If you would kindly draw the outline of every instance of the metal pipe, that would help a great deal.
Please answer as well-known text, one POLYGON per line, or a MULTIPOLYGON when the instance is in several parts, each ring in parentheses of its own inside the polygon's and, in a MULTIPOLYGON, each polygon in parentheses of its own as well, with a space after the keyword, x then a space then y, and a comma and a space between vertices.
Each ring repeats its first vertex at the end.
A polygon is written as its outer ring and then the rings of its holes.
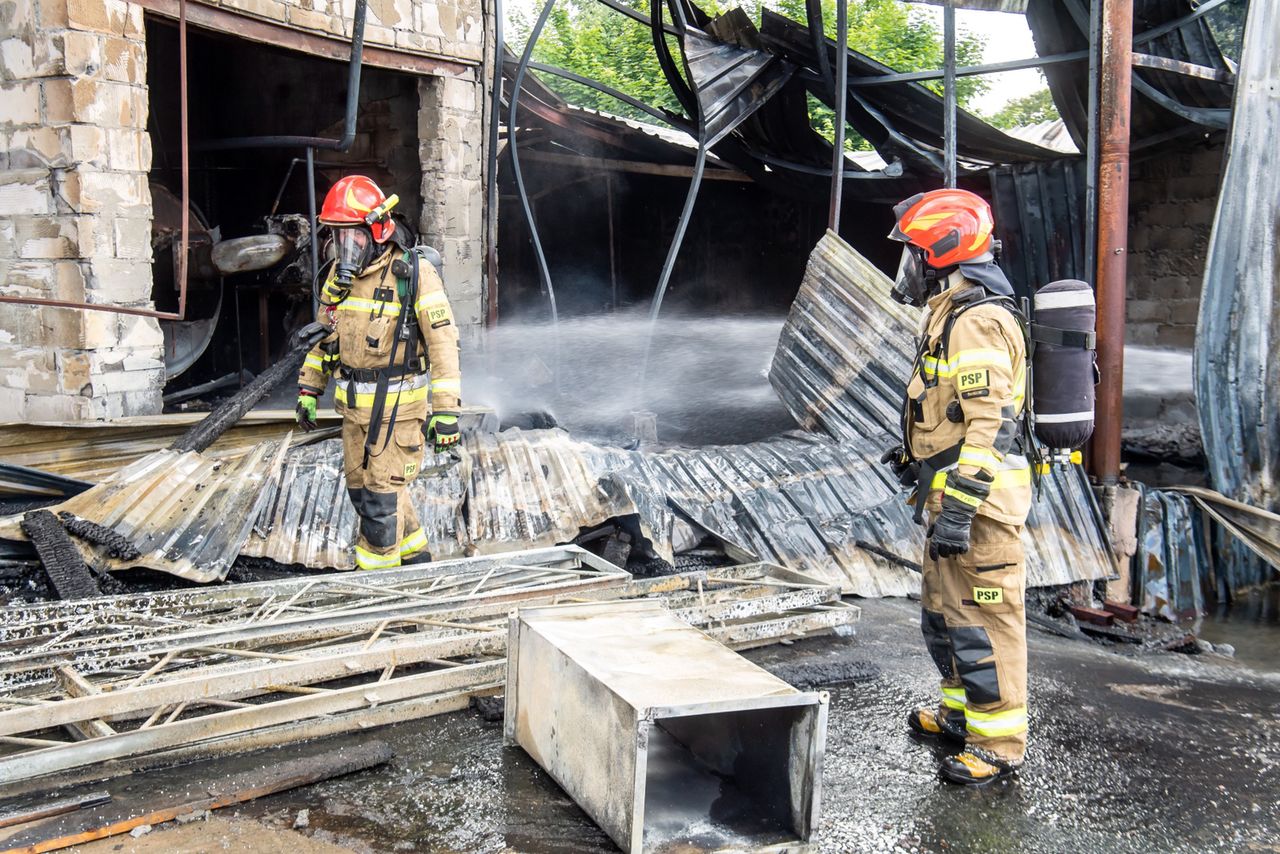
MULTIPOLYGON (((692 181, 683 206, 674 237, 666 258, 650 312, 650 321, 656 323, 665 294, 696 200, 705 168, 707 150, 705 144, 699 143, 692 181)), ((647 366, 648 343, 647 343, 645 365, 647 366)), ((653 340, 650 332, 649 343, 653 340)))
POLYGON ((499 128, 501 121, 502 84, 505 53, 502 0, 494 0, 495 39, 494 56, 492 69, 493 79, 490 96, 490 122, 488 140, 486 183, 486 326, 495 326, 498 320, 498 290, 497 275, 498 263, 497 252, 499 203, 498 178, 499 128))
POLYGON ((1084 253, 1084 275, 1094 280, 1090 284, 1096 284, 1098 203, 1097 194, 1099 139, 1098 112, 1098 86, 1101 51, 1102 2, 1092 2, 1089 11, 1089 27, 1088 114, 1086 148, 1086 187, 1084 253))
POLYGON ((1097 357, 1100 376, 1095 413, 1095 430, 1091 445, 1090 464, 1093 475, 1104 484, 1117 481, 1120 470, 1120 441, 1123 412, 1123 360, 1127 250, 1129 169, 1129 129, 1131 94, 1133 0, 1103 0, 1102 44, 1099 95, 1099 143, 1097 283, 1097 357))
POLYGON ((516 127, 522 83, 530 62, 533 49, 557 0, 547 0, 530 34, 514 78, 508 111, 508 147, 511 157, 513 175, 534 248, 542 281, 547 290, 553 325, 558 325, 558 312, 554 290, 545 255, 538 232, 533 211, 530 205, 519 162, 516 127))
POLYGON ((97 311, 177 321, 185 320, 188 279, 188 251, 190 231, 190 203, 189 180, 190 176, 188 107, 186 22, 186 0, 179 0, 178 32, 179 36, 180 132, 182 223, 178 260, 178 309, 176 313, 131 307, 90 303, 86 301, 76 301, 0 295, 0 303, 35 305, 97 311))
POLYGON ((836 82, 831 68, 826 49, 825 40, 825 28, 821 0, 805 0, 805 12, 812 45, 818 62, 820 78, 828 89, 835 95, 836 82))
POLYGON ((356 0, 350 56, 348 64, 348 81, 343 136, 336 140, 320 137, 277 135, 238 137, 210 141, 199 146, 198 150, 209 151, 258 148, 289 147, 293 146, 341 151, 349 149, 355 140, 356 132, 367 6, 367 0, 356 0))
POLYGON ((944 29, 944 185, 948 188, 955 188, 957 175, 956 149, 957 115, 956 48, 956 27, 955 8, 952 0, 947 0, 943 11, 944 29))
MULTIPOLYGON (((306 153, 307 190, 309 226, 310 230, 309 241, 311 268, 311 276, 314 281, 319 272, 318 223, 316 205, 314 148, 308 147, 306 153)), ((314 286, 312 289, 313 317, 318 317, 320 313, 319 301, 314 286)))
POLYGON ((664 112, 603 83, 559 67, 534 61, 529 63, 529 67, 594 89, 644 112, 660 122, 681 130, 690 131, 690 124, 664 112))
MULTIPOLYGON (((848 81, 848 27, 847 0, 837 0, 837 14, 836 43, 838 63, 835 73, 835 120, 832 162, 832 180, 830 194, 828 227, 834 232, 839 233, 841 213, 845 157, 844 148, 847 113, 848 81)), ((825 55, 824 49, 820 55, 825 55)))

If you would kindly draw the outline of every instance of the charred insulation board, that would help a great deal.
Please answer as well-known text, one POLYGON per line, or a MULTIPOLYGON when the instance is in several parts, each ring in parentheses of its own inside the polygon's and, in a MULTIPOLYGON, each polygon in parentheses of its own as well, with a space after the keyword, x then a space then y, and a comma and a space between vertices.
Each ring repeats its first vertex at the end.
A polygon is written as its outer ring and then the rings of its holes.
POLYGON ((826 693, 800 692, 669 613, 657 602, 563 605, 519 610, 510 617, 504 732, 507 742, 521 747, 627 852, 752 850, 803 852, 817 827, 828 701, 826 693))

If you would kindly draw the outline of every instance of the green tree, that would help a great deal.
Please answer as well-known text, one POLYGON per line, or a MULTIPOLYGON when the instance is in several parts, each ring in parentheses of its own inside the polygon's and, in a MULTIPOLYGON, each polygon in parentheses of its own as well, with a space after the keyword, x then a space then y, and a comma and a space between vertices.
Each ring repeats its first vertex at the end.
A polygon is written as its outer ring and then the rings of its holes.
POLYGON ((1047 121, 1053 121, 1060 117, 1051 95, 1050 90, 1046 87, 1025 96, 1010 100, 996 113, 985 118, 989 123, 999 128, 1008 129, 1032 125, 1047 121))
MULTIPOLYGON (((649 28, 593 0, 559 0, 533 52, 536 59, 600 81, 652 106, 679 112, 679 106, 656 61, 649 28)), ((942 33, 928 13, 896 0, 849 0, 849 46, 900 72, 940 68, 943 61, 942 33)), ((648 121, 649 116, 601 92, 549 75, 541 75, 545 83, 575 105, 648 121)), ((700 5, 712 17, 739 5, 757 23, 766 7, 795 20, 805 21, 804 0, 704 0, 700 5)), ((962 31, 957 41, 957 57, 960 65, 980 63, 984 45, 981 36, 962 31)), ((829 140, 834 138, 834 111, 810 97, 810 119, 816 130, 829 140)), ((980 77, 969 77, 958 80, 958 102, 963 106, 987 89, 980 77)), ((523 44, 532 28, 533 18, 518 13, 513 21, 514 44, 523 44)), ((835 0, 823 0, 824 28, 829 36, 835 33, 835 0)), ((622 0, 647 15, 648 3, 643 0, 622 0)), ((847 144, 849 148, 868 148, 866 142, 852 134, 847 144)), ((925 84, 941 93, 941 83, 925 84)), ((672 36, 668 38, 674 55, 678 55, 672 36)))

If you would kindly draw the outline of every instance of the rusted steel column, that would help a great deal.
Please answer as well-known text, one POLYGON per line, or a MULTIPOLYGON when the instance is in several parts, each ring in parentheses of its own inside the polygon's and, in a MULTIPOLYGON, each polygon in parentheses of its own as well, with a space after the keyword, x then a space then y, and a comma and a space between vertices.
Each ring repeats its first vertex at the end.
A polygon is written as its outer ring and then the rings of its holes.
POLYGON ((1103 0, 1102 46, 1097 120, 1100 132, 1098 188, 1097 299, 1097 353, 1100 381, 1097 391, 1094 432, 1090 456, 1091 473, 1104 483, 1116 482, 1119 474, 1123 396, 1123 354, 1125 327, 1129 173, 1130 113, 1133 0, 1103 0))

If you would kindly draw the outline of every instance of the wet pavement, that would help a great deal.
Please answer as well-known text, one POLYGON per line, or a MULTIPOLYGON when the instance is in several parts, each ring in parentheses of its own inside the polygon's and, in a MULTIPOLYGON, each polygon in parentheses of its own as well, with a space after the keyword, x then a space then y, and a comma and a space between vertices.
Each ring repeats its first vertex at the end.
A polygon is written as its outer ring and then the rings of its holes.
MULTIPOLYGON (((902 600, 860 601, 865 613, 856 638, 819 639, 750 654, 785 678, 822 685, 852 679, 832 688, 819 844, 822 851, 1035 852, 1095 851, 1140 852, 1277 851, 1280 838, 1280 677, 1216 656, 1166 653, 1131 656, 1093 644, 1031 632, 1031 743, 1028 761, 1017 780, 985 790, 964 790, 938 781, 936 748, 910 739, 903 724, 904 709, 931 696, 935 684, 918 635, 918 609, 902 600)), ((399 752, 392 766, 260 800, 238 810, 278 827, 291 827, 299 810, 309 809, 308 837, 362 851, 473 852, 603 852, 617 850, 563 792, 519 750, 502 746, 501 725, 470 711, 377 731, 366 737, 387 739, 399 752)))

